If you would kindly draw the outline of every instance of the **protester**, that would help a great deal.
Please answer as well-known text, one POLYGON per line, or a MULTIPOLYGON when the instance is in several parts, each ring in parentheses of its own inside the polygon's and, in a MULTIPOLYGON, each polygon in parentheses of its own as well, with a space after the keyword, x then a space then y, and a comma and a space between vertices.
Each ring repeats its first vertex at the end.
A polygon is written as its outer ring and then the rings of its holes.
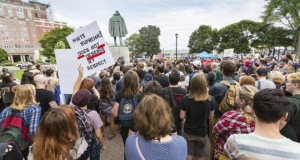
POLYGON ((182 135, 181 130, 181 120, 179 116, 180 112, 179 104, 182 102, 183 98, 186 94, 186 90, 178 86, 178 84, 180 80, 180 74, 178 70, 174 69, 170 72, 169 77, 169 83, 170 83, 169 87, 167 87, 163 88, 163 97, 172 109, 172 113, 175 124, 176 129, 178 134, 181 135, 182 135))
MULTIPOLYGON (((220 64, 220 71, 223 80, 220 82, 224 81, 228 82, 230 85, 234 85, 236 84, 236 80, 235 82, 232 77, 236 69, 236 64, 233 62, 229 60, 222 60, 220 64)), ((229 87, 222 83, 215 83, 209 90, 209 94, 213 97, 217 103, 218 106, 220 106, 219 105, 225 97, 226 93, 229 88, 229 87)), ((213 157, 214 152, 215 148, 216 138, 212 133, 213 128, 218 120, 220 119, 223 114, 222 112, 218 110, 218 107, 215 108, 214 118, 209 120, 209 130, 211 146, 211 157, 213 157)))
MULTIPOLYGON (((108 123, 107 122, 107 118, 109 118, 110 126, 110 134, 108 138, 110 140, 116 136, 115 131, 115 119, 113 116, 111 111, 114 103, 115 101, 115 97, 116 93, 112 86, 111 85, 109 78, 108 79, 107 77, 102 79, 102 82, 98 90, 100 94, 99 104, 100 116, 104 124, 108 123)), ((105 125, 102 125, 101 130, 103 134, 104 132, 105 125)))
POLYGON ((120 72, 116 72, 114 73, 113 74, 113 80, 111 82, 113 88, 116 92, 116 85, 117 81, 119 81, 121 77, 120 72))
POLYGON ((123 84, 121 85, 123 86, 120 92, 116 94, 115 102, 113 106, 112 113, 114 117, 118 117, 119 115, 119 118, 121 125, 120 133, 124 144, 125 146, 125 142, 128 136, 129 129, 131 120, 134 112, 138 104, 141 100, 142 99, 144 94, 143 93, 139 91, 139 78, 136 72, 132 71, 128 71, 124 76, 122 80, 123 84), (123 117, 127 117, 124 120, 123 117), (131 118, 126 119, 129 117, 131 118))
POLYGON ((198 159, 202 159, 204 151, 206 145, 206 141, 208 130, 208 120, 214 118, 215 101, 213 97, 208 94, 208 87, 206 77, 201 73, 197 73, 192 77, 190 85, 190 92, 184 97, 180 106, 181 107, 180 116, 181 120, 186 119, 184 127, 184 131, 183 136, 186 140, 188 145, 188 153, 187 160, 192 160, 194 156, 198 159))
POLYGON ((26 146, 22 145, 23 146, 19 149, 21 150, 24 157, 28 157, 29 147, 32 143, 32 140, 34 137, 40 121, 41 115, 41 108, 35 100, 36 91, 34 86, 30 84, 24 84, 26 85, 21 85, 17 88, 13 102, 11 105, 3 110, 0 115, 0 125, 3 126, 3 124, 6 120, 7 117, 14 115, 18 116, 18 113, 20 113, 22 118, 22 122, 19 122, 22 124, 18 124, 18 122, 14 121, 15 125, 17 126, 21 125, 24 129, 28 128, 27 132, 29 132, 27 134, 25 130, 22 130, 22 137, 21 139, 26 142, 26 146))
POLYGON ((223 153, 223 149, 224 145, 226 142, 228 137, 233 134, 247 134, 253 132, 254 130, 255 123, 254 122, 254 114, 252 108, 254 94, 259 90, 255 87, 250 85, 243 85, 239 90, 237 95, 236 102, 239 108, 239 109, 233 111, 229 111, 223 114, 223 115, 216 124, 213 129, 213 134, 217 137, 218 137, 215 150, 214 157, 215 160, 218 160, 219 154, 223 153))
POLYGON ((84 139, 79 137, 78 131, 78 127, 76 122, 74 109, 70 106, 60 106, 45 113, 40 123, 35 137, 34 138, 34 143, 31 148, 30 153, 27 160, 57 160, 62 159, 60 160, 75 159, 80 158, 81 154, 87 149, 88 145, 84 139))
POLYGON ((152 94, 144 97, 137 108, 134 114, 134 121, 138 134, 134 134, 129 136, 126 141, 125 150, 125 154, 127 159, 131 160, 136 159, 163 159, 182 160, 186 158, 187 152, 187 146, 186 142, 182 137, 178 136, 170 136, 173 127, 172 116, 171 110, 162 98, 154 94, 152 94))
POLYGON ((255 86, 260 90, 268 88, 271 89, 275 89, 276 87, 276 85, 274 84, 275 83, 269 80, 267 80, 268 71, 269 70, 263 67, 259 67, 256 71, 256 76, 258 80, 255 82, 255 86))
POLYGON ((186 84, 189 92, 190 89, 190 85, 192 78, 194 75, 194 74, 199 73, 203 73, 202 68, 203 70, 203 67, 200 61, 198 60, 196 60, 192 62, 192 67, 193 71, 190 75, 189 73, 189 77, 188 80, 186 84))
POLYGON ((258 92, 254 95, 253 104, 253 109, 256 116, 255 121, 255 129, 253 133, 247 134, 235 134, 230 136, 224 146, 224 155, 232 159, 300 159, 300 144, 292 141, 288 139, 281 135, 279 131, 280 121, 287 119, 290 102, 288 98, 278 89, 263 89, 258 92))
POLYGON ((288 75, 286 85, 286 90, 294 96, 290 97, 290 105, 288 113, 288 116, 286 120, 286 124, 282 129, 281 131, 280 131, 282 135, 296 142, 300 142, 300 96, 300 74, 298 71, 297 73, 293 73, 288 75))
POLYGON ((53 92, 49 91, 45 89, 47 84, 47 78, 43 75, 37 75, 34 77, 34 81, 36 85, 36 101, 39 102, 42 109, 41 116, 43 116, 49 109, 58 107, 58 106, 55 100, 55 96, 54 96, 53 92))
POLYGON ((15 79, 14 74, 8 72, 4 72, 1 77, 2 78, 1 89, 1 95, 2 99, 5 104, 6 107, 10 106, 12 103, 15 95, 14 91, 15 92, 18 86, 14 81, 15 79))
POLYGON ((21 85, 26 84, 31 84, 35 86, 34 79, 34 74, 31 72, 24 72, 22 76, 21 82, 20 83, 21 85))
POLYGON ((48 90, 52 92, 53 92, 54 95, 56 96, 58 95, 55 95, 56 93, 57 86, 59 86, 59 82, 57 78, 55 77, 54 76, 54 71, 53 69, 49 69, 45 71, 45 74, 47 78, 47 81, 46 90, 48 90))
POLYGON ((239 82, 240 86, 246 85, 250 85, 255 86, 255 79, 251 76, 243 76, 239 78, 239 82))
POLYGON ((162 87, 165 88, 163 87, 168 87, 169 85, 168 75, 167 77, 164 72, 165 72, 165 68, 164 64, 160 64, 157 68, 157 69, 159 72, 159 74, 154 76, 153 79, 159 82, 162 87))

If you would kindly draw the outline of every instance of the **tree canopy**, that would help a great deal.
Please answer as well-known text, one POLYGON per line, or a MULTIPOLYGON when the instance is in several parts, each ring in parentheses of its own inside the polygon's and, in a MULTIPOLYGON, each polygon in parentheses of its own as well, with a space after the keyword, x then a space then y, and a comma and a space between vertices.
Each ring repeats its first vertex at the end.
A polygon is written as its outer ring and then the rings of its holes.
POLYGON ((265 0, 269 3, 266 6, 262 16, 264 22, 278 22, 283 25, 288 29, 292 31, 293 34, 294 46, 297 51, 297 55, 300 56, 300 5, 299 0, 265 0))
POLYGON ((159 38, 160 34, 160 30, 159 27, 150 25, 149 25, 145 27, 142 27, 139 31, 140 40, 141 44, 141 51, 146 53, 146 56, 148 56, 152 59, 154 55, 159 54, 157 53, 161 52, 160 48, 160 44, 158 36, 159 38))
POLYGON ((190 48, 189 51, 191 53, 199 53, 204 51, 208 52, 212 52, 214 48, 215 49, 218 42, 218 36, 217 29, 212 29, 212 27, 207 25, 200 25, 198 29, 193 32, 190 37, 188 47, 190 48))
POLYGON ((141 55, 142 53, 142 47, 141 42, 140 35, 136 33, 135 33, 131 35, 124 41, 125 45, 129 48, 129 50, 133 56, 141 55))
POLYGON ((62 28, 56 28, 46 33, 40 41, 39 39, 40 44, 43 49, 44 50, 40 51, 41 55, 42 55, 50 59, 50 58, 55 56, 54 54, 54 50, 57 43, 60 41, 64 43, 66 48, 70 48, 70 47, 67 41, 66 37, 75 31, 74 30, 74 29, 69 27, 66 27, 62 28))
POLYGON ((9 55, 6 50, 5 50, 1 48, 0 49, 0 61, 2 61, 6 60, 9 55))

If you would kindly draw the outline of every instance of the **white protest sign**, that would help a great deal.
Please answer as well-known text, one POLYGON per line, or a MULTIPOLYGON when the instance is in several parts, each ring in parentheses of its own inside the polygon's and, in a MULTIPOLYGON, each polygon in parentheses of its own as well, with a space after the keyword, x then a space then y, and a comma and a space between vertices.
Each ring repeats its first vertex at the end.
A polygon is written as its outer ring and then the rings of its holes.
POLYGON ((61 94, 72 94, 75 82, 79 73, 78 72, 78 68, 79 64, 77 59, 74 55, 74 51, 70 49, 56 49, 55 51, 55 55, 57 64, 59 79, 61 94))
POLYGON ((98 25, 96 21, 84 27, 79 29, 74 33, 68 36, 67 37, 68 42, 73 52, 72 56, 76 57, 77 60, 77 64, 78 62, 83 65, 84 70, 83 71, 84 77, 86 77, 94 73, 104 69, 110 66, 115 64, 115 62, 112 56, 108 46, 105 41, 100 30, 98 25))
POLYGON ((223 57, 230 57, 234 56, 234 49, 224 49, 223 57))

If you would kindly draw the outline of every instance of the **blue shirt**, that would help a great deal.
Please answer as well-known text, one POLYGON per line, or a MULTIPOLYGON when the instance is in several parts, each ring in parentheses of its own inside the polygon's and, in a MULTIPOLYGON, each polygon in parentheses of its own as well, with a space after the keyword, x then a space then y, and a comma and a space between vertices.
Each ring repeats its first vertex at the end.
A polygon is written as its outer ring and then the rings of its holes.
MULTIPOLYGON (((29 129, 28 133, 28 137, 32 138, 34 136, 39 124, 41 117, 41 107, 36 105, 29 105, 25 110, 21 111, 21 114, 25 121, 29 124, 28 129, 29 129)), ((0 117, 0 124, 1 126, 3 122, 11 113, 11 107, 7 107, 1 112, 0 117)))
POLYGON ((126 159, 131 160, 141 160, 141 158, 138 151, 137 152, 136 138, 138 141, 138 146, 140 149, 141 153, 146 160, 185 160, 187 156, 187 143, 185 139, 183 137, 179 136, 171 136, 172 138, 171 140, 166 142, 146 141, 143 137, 143 136, 136 134, 129 136, 126 140, 125 149, 125 153, 126 159))
POLYGON ((116 86, 116 93, 120 92, 122 88, 123 80, 124 79, 119 79, 121 80, 117 81, 116 86))

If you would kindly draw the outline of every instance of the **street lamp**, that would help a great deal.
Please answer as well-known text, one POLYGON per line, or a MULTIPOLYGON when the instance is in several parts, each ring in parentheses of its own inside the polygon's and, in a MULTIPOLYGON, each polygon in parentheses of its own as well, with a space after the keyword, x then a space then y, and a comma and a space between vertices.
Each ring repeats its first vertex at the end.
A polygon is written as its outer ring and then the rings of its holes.
POLYGON ((177 43, 178 33, 175 34, 176 40, 176 62, 177 60, 177 43))

